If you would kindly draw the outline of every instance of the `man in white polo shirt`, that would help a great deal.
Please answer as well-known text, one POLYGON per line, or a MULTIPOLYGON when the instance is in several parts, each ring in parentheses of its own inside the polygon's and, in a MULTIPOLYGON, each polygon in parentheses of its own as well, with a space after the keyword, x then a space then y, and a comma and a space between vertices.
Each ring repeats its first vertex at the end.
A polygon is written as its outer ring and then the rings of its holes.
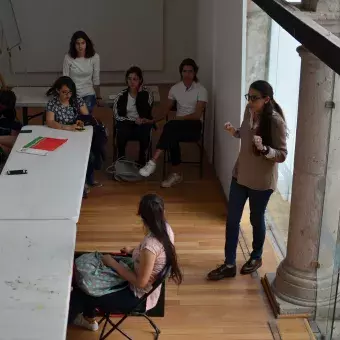
POLYGON ((179 70, 181 77, 181 81, 173 86, 170 90, 168 97, 167 113, 168 115, 175 103, 177 110, 175 119, 166 123, 152 159, 140 170, 140 174, 145 177, 149 176, 156 170, 156 163, 164 150, 169 150, 173 171, 166 180, 162 182, 161 187, 168 188, 182 181, 183 177, 179 169, 181 162, 181 157, 180 142, 194 142, 199 140, 201 136, 202 126, 202 116, 207 104, 208 98, 207 91, 198 81, 197 77, 198 67, 194 60, 190 59, 184 59, 180 66, 179 70))

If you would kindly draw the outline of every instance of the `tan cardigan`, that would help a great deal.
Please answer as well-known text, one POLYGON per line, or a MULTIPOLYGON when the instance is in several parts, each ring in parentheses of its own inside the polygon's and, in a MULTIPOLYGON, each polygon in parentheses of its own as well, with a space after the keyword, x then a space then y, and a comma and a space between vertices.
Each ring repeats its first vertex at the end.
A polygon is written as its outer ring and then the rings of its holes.
POLYGON ((253 138, 256 131, 251 128, 250 115, 248 108, 246 108, 242 125, 235 135, 235 137, 241 138, 241 145, 240 152, 233 171, 233 177, 236 178, 238 183, 251 189, 258 190, 266 190, 270 189, 275 190, 276 188, 278 177, 278 163, 281 163, 285 161, 287 154, 286 138, 287 134, 286 125, 283 119, 277 112, 273 112, 272 119, 272 147, 269 147, 270 151, 267 157, 262 155, 256 155, 253 150, 253 138), (266 158, 271 154, 272 158, 266 158))

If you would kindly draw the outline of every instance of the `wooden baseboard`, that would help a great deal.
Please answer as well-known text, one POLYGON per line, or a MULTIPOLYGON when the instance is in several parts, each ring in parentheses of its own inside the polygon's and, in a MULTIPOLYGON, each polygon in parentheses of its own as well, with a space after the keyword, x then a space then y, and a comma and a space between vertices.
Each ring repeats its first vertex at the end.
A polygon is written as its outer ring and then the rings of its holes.
POLYGON ((280 319, 290 319, 303 318, 307 319, 311 317, 311 315, 307 313, 295 314, 282 314, 280 313, 280 309, 277 303, 274 295, 271 289, 267 276, 261 278, 261 282, 267 297, 270 303, 275 318, 280 319))

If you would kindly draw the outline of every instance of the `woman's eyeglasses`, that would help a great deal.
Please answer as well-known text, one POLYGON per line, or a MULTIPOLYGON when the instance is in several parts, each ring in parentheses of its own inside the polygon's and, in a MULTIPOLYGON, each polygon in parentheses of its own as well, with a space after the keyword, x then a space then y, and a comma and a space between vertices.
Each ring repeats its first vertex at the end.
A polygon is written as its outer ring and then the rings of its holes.
POLYGON ((264 98, 259 96, 246 94, 245 97, 246 100, 249 101, 254 102, 262 98, 264 98))
POLYGON ((72 91, 62 91, 60 92, 64 95, 71 95, 72 97, 72 91))

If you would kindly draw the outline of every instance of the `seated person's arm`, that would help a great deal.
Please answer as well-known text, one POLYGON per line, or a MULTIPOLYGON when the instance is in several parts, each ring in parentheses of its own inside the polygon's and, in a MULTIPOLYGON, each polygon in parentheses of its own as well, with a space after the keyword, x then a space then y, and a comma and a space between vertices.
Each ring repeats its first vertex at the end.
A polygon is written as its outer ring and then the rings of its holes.
POLYGON ((85 103, 84 105, 80 106, 79 113, 82 115, 89 115, 89 112, 87 107, 85 103))
POLYGON ((110 267, 114 269, 122 278, 126 280, 134 286, 138 288, 145 288, 149 283, 156 259, 156 255, 144 248, 141 252, 139 257, 140 263, 138 272, 136 273, 126 268, 120 264, 110 255, 104 255, 102 260, 105 265, 110 267))
POLYGON ((194 113, 184 116, 182 116, 176 117, 176 120, 200 120, 206 107, 206 102, 204 101, 198 101, 196 105, 196 108, 194 113))
POLYGON ((168 116, 172 109, 175 103, 175 100, 168 98, 166 107, 165 114, 163 115, 159 118, 155 119, 155 122, 158 122, 162 120, 168 116))
POLYGON ((54 112, 50 111, 47 111, 46 116, 46 122, 47 126, 51 128, 63 130, 74 131, 76 130, 77 124, 69 125, 64 125, 59 123, 55 121, 55 116, 54 112))
POLYGON ((145 118, 140 121, 144 124, 154 124, 156 121, 153 117, 153 111, 152 113, 154 100, 153 94, 151 90, 146 90, 148 94, 148 100, 147 104, 148 110, 148 116, 151 116, 152 118, 150 119, 145 119, 145 118))

